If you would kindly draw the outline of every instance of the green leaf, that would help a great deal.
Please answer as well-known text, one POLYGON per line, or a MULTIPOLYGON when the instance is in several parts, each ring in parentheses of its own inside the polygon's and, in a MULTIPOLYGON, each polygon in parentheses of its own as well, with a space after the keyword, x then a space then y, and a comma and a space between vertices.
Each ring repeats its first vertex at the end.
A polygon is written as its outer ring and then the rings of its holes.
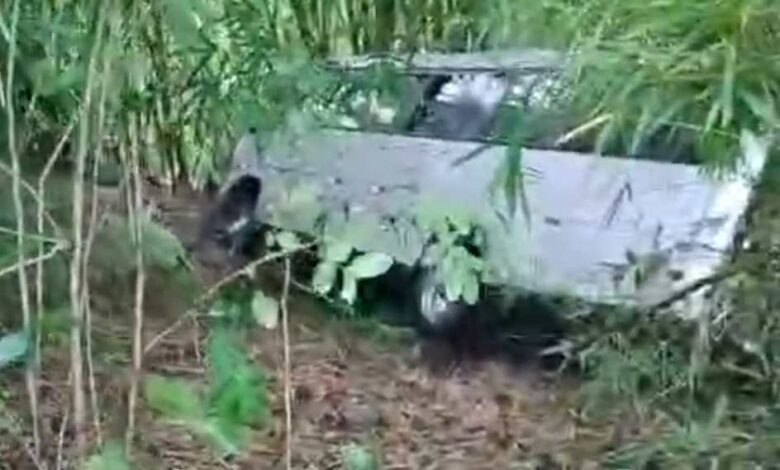
POLYGON ((282 232, 277 235, 276 240, 281 248, 286 251, 293 251, 300 248, 301 244, 300 240, 294 233, 290 232, 282 232))
POLYGON ((645 103, 642 107, 642 111, 634 130, 629 152, 630 154, 634 154, 638 152, 646 138, 648 134, 648 128, 654 117, 655 109, 655 101, 651 101, 650 103, 645 103))
POLYGON ((350 244, 336 240, 329 240, 325 242, 324 255, 325 260, 337 263, 342 263, 346 262, 353 250, 353 248, 350 244))
POLYGON ((262 291, 258 290, 254 295, 251 304, 252 314, 258 324, 268 329, 275 329, 278 323, 279 305, 276 299, 266 296, 262 291))
POLYGON ((447 255, 449 247, 442 243, 438 243, 427 250, 425 256, 426 254, 425 264, 429 266, 436 266, 443 262, 447 255))
POLYGON ((381 253, 368 253, 358 257, 350 264, 348 269, 355 279, 361 279, 377 277, 385 273, 393 265, 393 258, 387 254, 381 253))
POLYGON ((374 456, 366 447, 352 444, 343 449, 342 453, 345 470, 374 470, 378 468, 377 462, 374 456))
POLYGON ((198 423, 196 430, 207 439, 225 456, 235 455, 239 453, 239 441, 242 436, 240 432, 236 436, 233 429, 226 428, 224 422, 216 418, 209 418, 202 423, 198 423))
POLYGON ((479 282, 478 277, 472 274, 468 276, 464 279, 462 295, 463 299, 467 304, 474 305, 478 301, 479 295, 479 282))
POLYGON ((342 270, 342 281, 341 298, 349 304, 351 305, 355 302, 357 295, 357 281, 350 268, 346 269, 342 270))
POLYGON ((734 115, 734 86, 736 71, 736 50, 733 44, 729 44, 726 50, 726 55, 722 87, 720 100, 722 104, 723 111, 721 115, 721 126, 725 128, 730 124, 734 115))
POLYGON ((276 246, 277 244, 276 238, 273 232, 272 231, 268 231, 265 235, 265 242, 266 246, 271 247, 276 246))
POLYGON ((714 101, 711 106, 706 119, 704 127, 704 133, 709 132, 713 127, 721 111, 721 103, 717 101, 714 101))
POLYGON ((326 259, 320 262, 317 266, 315 270, 312 282, 313 289, 320 295, 325 295, 333 288, 338 270, 338 266, 336 263, 326 259))
POLYGON ((750 110, 753 115, 757 118, 770 126, 776 126, 778 121, 777 113, 774 108, 772 98, 768 96, 761 98, 748 91, 739 89, 739 93, 741 100, 750 110))
POLYGON ((18 332, 14 333, 8 334, 0 338, 0 369, 17 360, 21 359, 27 353, 30 343, 29 335, 23 332, 18 332))
POLYGON ((180 379, 169 379, 161 376, 153 375, 145 380, 144 393, 145 399, 151 408, 170 418, 186 420, 195 420, 203 417, 203 405, 193 386, 180 379))
POLYGON ((521 123, 510 134, 504 161, 498 168, 490 186, 491 193, 498 189, 502 189, 510 218, 514 218, 517 210, 517 202, 520 201, 523 213, 530 225, 531 219, 531 215, 525 188, 525 177, 522 166, 524 131, 521 123))
POLYGON ((447 299, 451 301, 456 301, 461 297, 464 287, 463 276, 461 271, 454 269, 450 269, 449 272, 446 272, 444 281, 447 299))
POLYGON ((451 205, 444 204, 439 201, 428 198, 424 198, 419 201, 416 208, 415 220, 417 224, 424 233, 429 234, 434 233, 438 234, 448 232, 447 221, 448 215, 453 212, 451 205))
POLYGON ((603 155, 609 142, 614 136, 616 132, 616 125, 614 119, 610 119, 607 123, 602 129, 599 133, 596 139, 595 150, 596 155, 603 155))
POLYGON ((474 226, 474 221, 469 213, 464 210, 456 210, 451 212, 448 216, 448 218, 457 233, 457 234, 465 236, 469 234, 472 230, 474 226))
POLYGON ((210 437, 217 440, 217 444, 224 450, 228 452, 242 444, 246 436, 245 428, 262 422, 268 415, 268 401, 265 377, 260 369, 252 364, 234 331, 218 328, 212 332, 208 348, 209 370, 209 419, 205 427, 210 437))

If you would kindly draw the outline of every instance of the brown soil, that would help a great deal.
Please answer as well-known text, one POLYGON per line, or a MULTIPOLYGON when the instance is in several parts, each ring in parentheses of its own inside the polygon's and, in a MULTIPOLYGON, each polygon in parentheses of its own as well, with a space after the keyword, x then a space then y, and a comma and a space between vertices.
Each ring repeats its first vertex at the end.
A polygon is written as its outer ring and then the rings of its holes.
MULTIPOLYGON (((450 369, 447 374, 434 374, 423 362, 418 347, 403 341, 380 341, 379 328, 365 328, 354 322, 333 320, 311 297, 297 293, 290 300, 293 407, 293 469, 344 469, 341 451, 352 442, 372 448, 384 469, 530 469, 597 468, 596 459, 612 439, 612 431, 579 426, 574 407, 576 380, 546 373, 531 366, 518 370, 492 361, 450 369)), ((137 469, 206 469, 210 468, 271 469, 284 468, 285 439, 281 329, 254 332, 248 346, 252 358, 264 367, 269 379, 273 416, 272 424, 253 432, 251 443, 241 457, 228 462, 217 458, 197 436, 152 414, 141 401, 138 412, 138 436, 135 444, 137 469)), ((166 289, 154 275, 149 279, 145 334, 147 342, 174 324, 173 329, 145 358, 145 372, 202 380, 205 373, 201 351, 206 325, 182 314, 186 307, 180 302, 166 300, 166 289)), ((96 355, 95 372, 104 439, 120 437, 125 422, 130 343, 129 319, 126 311, 110 315, 97 313, 94 327, 96 355)), ((61 423, 68 406, 67 361, 64 345, 49 348, 45 358, 41 401, 45 455, 54 462, 61 423)), ((197 225, 197 199, 193 194, 174 198, 152 193, 164 222, 188 244, 197 225)), ((34 468, 17 439, 0 438, 0 468, 34 468)), ((198 278, 206 285, 225 273, 218 252, 201 252, 196 255, 198 278)), ((14 385, 9 403, 24 411, 23 379, 20 372, 7 376, 14 385)), ((71 434, 67 430, 62 438, 67 449, 71 434)))

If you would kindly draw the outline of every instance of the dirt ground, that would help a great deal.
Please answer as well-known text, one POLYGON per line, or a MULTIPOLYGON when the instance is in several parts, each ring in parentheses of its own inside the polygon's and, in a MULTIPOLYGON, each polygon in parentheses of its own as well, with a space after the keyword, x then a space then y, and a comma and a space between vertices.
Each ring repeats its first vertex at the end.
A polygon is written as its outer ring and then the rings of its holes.
MULTIPOLYGON (((382 329, 352 321, 335 320, 317 301, 297 292, 290 301, 293 408, 293 469, 343 469, 342 451, 351 442, 369 447, 385 469, 598 469, 597 458, 615 438, 612 430, 582 426, 575 411, 576 379, 552 374, 530 365, 520 369, 492 361, 452 368, 445 374, 431 372, 415 340, 383 340, 382 329)), ((216 457, 196 436, 155 416, 141 402, 138 413, 137 468, 160 469, 284 469, 285 436, 281 329, 254 332, 249 343, 250 356, 268 372, 274 422, 253 432, 250 447, 237 459, 227 462, 216 457)), ((167 329, 169 333, 145 356, 145 372, 197 380, 205 375, 202 351, 206 325, 183 315, 185 305, 165 299, 165 289, 159 288, 154 277, 149 279, 145 334, 147 343, 167 329)), ((95 372, 98 404, 103 414, 102 436, 122 435, 128 373, 117 373, 117 364, 129 371, 130 331, 127 323, 102 314, 95 322, 97 349, 109 340, 115 349, 128 351, 125 357, 96 361, 95 372)), ((69 431, 60 426, 68 407, 67 368, 45 367, 41 401, 46 455, 56 455, 58 442, 69 442, 69 431)), ((150 199, 164 222, 187 244, 191 241, 197 225, 198 199, 193 195, 167 196, 151 193, 150 199)), ((225 273, 217 252, 196 254, 197 275, 205 285, 213 282, 225 273)), ((1 468, 33 468, 21 445, 0 442, 1 468)), ((65 344, 43 361, 63 361, 65 344)), ((14 376, 22 410, 22 376, 14 376)))
MULTIPOLYGON (((292 305, 293 322, 291 340, 294 425, 294 469, 341 469, 341 449, 352 442, 372 447, 386 469, 526 469, 585 468, 594 451, 611 436, 594 435, 579 427, 571 412, 574 384, 530 368, 520 371, 489 362, 451 371, 445 376, 432 374, 412 352, 365 337, 368 333, 350 324, 327 322, 302 299, 292 305)), ((250 345, 250 355, 270 373, 274 426, 257 432, 248 452, 235 462, 221 464, 227 468, 256 469, 283 469, 284 431, 282 342, 276 330, 256 335, 250 345)), ((144 413, 141 447, 165 463, 164 468, 219 468, 219 462, 212 461, 191 437, 144 413)), ((146 363, 149 371, 198 378, 204 373, 191 338, 195 331, 184 329, 159 347, 146 363)))

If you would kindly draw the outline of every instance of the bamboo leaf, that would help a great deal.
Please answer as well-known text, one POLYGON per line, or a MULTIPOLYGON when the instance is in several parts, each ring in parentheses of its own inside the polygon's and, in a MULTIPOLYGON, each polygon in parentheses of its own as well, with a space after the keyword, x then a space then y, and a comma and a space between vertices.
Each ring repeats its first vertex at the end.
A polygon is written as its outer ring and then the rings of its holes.
POLYGON ((775 110, 776 104, 770 96, 766 96, 762 99, 748 90, 739 89, 737 93, 740 100, 744 103, 757 119, 765 122, 770 128, 778 126, 778 119, 776 109, 775 110))
POLYGON ((728 127, 731 122, 734 115, 734 91, 736 71, 736 51, 733 45, 729 44, 725 50, 726 57, 724 71, 723 82, 720 101, 721 100, 723 110, 722 115, 721 126, 724 128, 728 127))

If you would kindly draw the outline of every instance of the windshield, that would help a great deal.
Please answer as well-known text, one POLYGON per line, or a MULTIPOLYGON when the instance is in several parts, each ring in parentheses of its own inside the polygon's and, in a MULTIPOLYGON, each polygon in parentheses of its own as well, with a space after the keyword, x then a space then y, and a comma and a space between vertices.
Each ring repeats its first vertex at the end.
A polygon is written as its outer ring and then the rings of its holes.
POLYGON ((489 68, 470 70, 456 70, 399 66, 395 63, 378 62, 349 72, 347 91, 342 97, 342 108, 345 114, 339 126, 357 130, 415 136, 446 140, 471 141, 508 145, 514 143, 530 148, 571 151, 582 153, 602 153, 614 156, 677 163, 697 163, 692 141, 683 134, 671 134, 661 127, 641 142, 622 141, 600 142, 599 134, 581 125, 589 120, 589 109, 581 109, 568 92, 561 68, 545 67, 511 69, 489 68))
POLYGON ((359 84, 353 89, 346 107, 348 116, 354 121, 348 126, 358 129, 407 134, 451 140, 489 141, 506 139, 507 130, 517 126, 520 112, 527 114, 550 102, 551 85, 555 83, 555 75, 549 72, 530 71, 512 75, 503 71, 484 71, 465 73, 398 73, 394 75, 386 71, 372 70, 361 73, 376 75, 369 78, 364 76, 357 79, 359 84), (385 76, 377 78, 380 73, 385 76))

